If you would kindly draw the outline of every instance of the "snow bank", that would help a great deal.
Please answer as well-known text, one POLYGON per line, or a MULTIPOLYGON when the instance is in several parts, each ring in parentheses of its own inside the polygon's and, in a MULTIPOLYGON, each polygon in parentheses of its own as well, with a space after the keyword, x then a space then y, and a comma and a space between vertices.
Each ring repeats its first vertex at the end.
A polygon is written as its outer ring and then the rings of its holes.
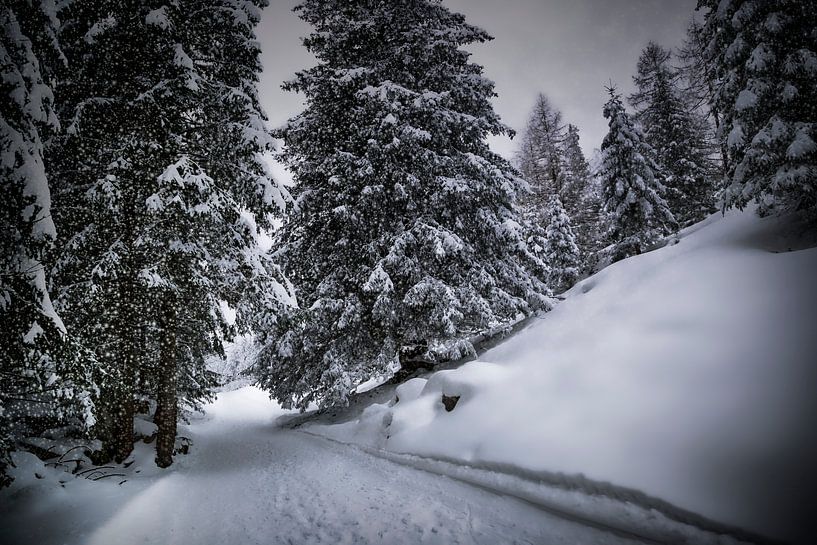
POLYGON ((434 373, 424 385, 415 380, 403 385, 392 403, 370 407, 358 421, 332 426, 309 426, 309 431, 396 452, 476 463, 497 463, 537 471, 577 474, 641 491, 710 518, 778 538, 807 541, 813 526, 817 429, 812 423, 817 411, 817 336, 814 329, 817 322, 817 250, 803 242, 795 222, 778 218, 761 219, 748 211, 714 216, 682 233, 678 243, 613 265, 571 289, 563 303, 515 337, 458 369, 434 373), (460 397, 451 413, 442 406, 442 395, 460 397))

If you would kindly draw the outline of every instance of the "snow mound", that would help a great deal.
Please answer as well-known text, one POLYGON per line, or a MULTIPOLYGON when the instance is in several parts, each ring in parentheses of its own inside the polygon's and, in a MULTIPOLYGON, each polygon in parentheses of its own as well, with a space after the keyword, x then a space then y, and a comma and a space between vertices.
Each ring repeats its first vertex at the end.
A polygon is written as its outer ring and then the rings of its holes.
POLYGON ((808 542, 817 528, 814 523, 817 446, 817 396, 813 395, 817 379, 817 286, 814 280, 817 263, 814 234, 790 218, 760 218, 750 210, 715 215, 681 233, 677 243, 615 264, 570 289, 563 303, 505 343, 459 369, 436 372, 423 384, 416 378, 399 387, 395 404, 378 405, 357 421, 331 426, 309 426, 309 431, 398 453, 575 475, 634 489, 700 515, 776 538, 808 542), (461 396, 450 413, 443 405, 443 396, 461 396))
POLYGON ((396 401, 408 402, 417 398, 422 394, 428 380, 421 378, 413 378, 397 386, 396 391, 396 401))

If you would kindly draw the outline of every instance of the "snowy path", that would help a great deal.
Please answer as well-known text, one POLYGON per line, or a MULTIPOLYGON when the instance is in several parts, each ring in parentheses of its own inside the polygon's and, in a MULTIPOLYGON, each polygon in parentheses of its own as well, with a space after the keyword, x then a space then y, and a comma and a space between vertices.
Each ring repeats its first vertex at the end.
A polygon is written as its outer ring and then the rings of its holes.
MULTIPOLYGON (((122 486, 106 485, 113 494, 103 508, 95 509, 81 500, 58 505, 50 518, 51 529, 32 521, 32 534, 19 533, 12 542, 114 544, 196 544, 429 543, 485 543, 634 543, 618 535, 557 517, 520 500, 385 460, 346 446, 300 432, 280 429, 273 426, 274 408, 257 389, 245 389, 224 394, 208 409, 207 418, 193 423, 189 431, 195 446, 189 457, 181 456, 174 470, 122 486)), ((26 520, 14 520, 24 527, 26 520)))
POLYGON ((197 454, 184 469, 158 481, 92 535, 92 545, 151 543, 163 544, 188 543, 504 543, 576 542, 619 543, 623 541, 555 518, 517 500, 492 494, 448 479, 395 464, 308 434, 272 428, 268 411, 236 410, 234 403, 247 402, 246 397, 254 392, 246 390, 224 394, 210 412, 211 420, 194 427, 197 454))

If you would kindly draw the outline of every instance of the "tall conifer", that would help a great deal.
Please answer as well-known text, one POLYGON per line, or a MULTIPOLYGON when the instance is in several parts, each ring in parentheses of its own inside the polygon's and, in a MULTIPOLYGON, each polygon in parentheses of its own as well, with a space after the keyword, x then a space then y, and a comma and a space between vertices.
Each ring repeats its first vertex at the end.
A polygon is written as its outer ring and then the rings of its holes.
POLYGON ((601 179, 605 211, 609 228, 609 235, 614 245, 612 255, 613 261, 641 253, 651 244, 674 229, 676 222, 663 196, 664 188, 656 174, 661 170, 653 159, 654 152, 644 140, 643 135, 626 111, 616 90, 611 86, 608 90, 610 98, 604 107, 604 115, 608 120, 609 130, 603 141, 601 149, 603 156, 599 174, 601 179))
POLYGON ((723 116, 719 137, 727 151, 725 206, 742 208, 754 200, 758 205, 758 212, 763 215, 780 211, 805 210, 813 214, 817 208, 817 76, 817 13, 812 3, 795 0, 699 0, 698 8, 704 11, 705 19, 700 31, 700 38, 706 45, 706 60, 711 65, 710 79, 715 90, 711 105, 723 116))
POLYGON ((447 352, 450 357, 474 350, 462 338, 476 331, 546 306, 545 265, 529 251, 514 203, 521 185, 509 164, 487 148, 486 136, 509 133, 491 106, 494 86, 461 47, 490 40, 490 36, 436 1, 306 0, 295 9, 315 30, 303 42, 321 63, 299 73, 285 88, 305 94, 307 108, 280 132, 286 143, 284 158, 296 176, 296 208, 279 233, 284 270, 293 283, 300 306, 268 332, 258 366, 262 384, 287 406, 344 403, 355 384, 373 375, 388 373, 415 354, 447 352))
POLYGON ((54 108, 54 74, 64 60, 56 38, 57 22, 53 2, 36 0, 11 0, 0 5, 0 137, 0 317, 0 488, 9 482, 6 472, 10 452, 21 435, 43 431, 42 425, 65 423, 72 415, 86 424, 93 423, 85 368, 68 338, 62 321, 54 309, 48 287, 48 275, 43 263, 46 252, 54 246, 57 232, 51 215, 51 196, 44 158, 46 144, 60 128, 54 108))
POLYGON ((655 152, 655 158, 661 167, 662 181, 666 188, 666 199, 671 210, 681 225, 687 225, 700 220, 713 211, 714 191, 712 180, 714 173, 709 156, 711 152, 706 136, 706 125, 703 119, 696 117, 694 108, 683 100, 678 82, 679 72, 671 65, 672 52, 651 41, 641 53, 634 78, 636 90, 628 99, 635 109, 635 120, 641 124, 645 139, 655 152))

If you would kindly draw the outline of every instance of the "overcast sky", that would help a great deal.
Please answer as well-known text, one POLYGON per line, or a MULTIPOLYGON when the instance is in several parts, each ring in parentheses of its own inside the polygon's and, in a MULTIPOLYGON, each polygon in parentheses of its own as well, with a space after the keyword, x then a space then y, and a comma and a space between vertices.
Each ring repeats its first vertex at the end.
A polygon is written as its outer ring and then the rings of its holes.
MULTIPOLYGON (((485 66, 485 75, 495 81, 499 96, 495 101, 495 107, 506 123, 518 131, 523 128, 537 93, 544 92, 564 114, 565 120, 580 127, 583 148, 587 154, 599 146, 606 131, 606 124, 601 111, 606 98, 604 86, 610 79, 626 93, 632 88, 631 79, 639 53, 648 41, 653 40, 668 47, 681 45, 686 28, 694 13, 695 0, 444 0, 445 5, 466 15, 467 21, 485 29, 496 38, 492 42, 472 47, 473 60, 485 66)), ((309 33, 309 28, 291 10, 298 0, 273 0, 266 9, 258 32, 262 47, 263 75, 261 83, 261 98, 273 125, 279 125, 302 109, 302 97, 280 90, 281 82, 291 78, 295 71, 313 65, 315 61, 300 44, 300 37, 309 33)), ((496 151, 510 159, 516 144, 507 139, 496 139, 491 142, 496 151)))

